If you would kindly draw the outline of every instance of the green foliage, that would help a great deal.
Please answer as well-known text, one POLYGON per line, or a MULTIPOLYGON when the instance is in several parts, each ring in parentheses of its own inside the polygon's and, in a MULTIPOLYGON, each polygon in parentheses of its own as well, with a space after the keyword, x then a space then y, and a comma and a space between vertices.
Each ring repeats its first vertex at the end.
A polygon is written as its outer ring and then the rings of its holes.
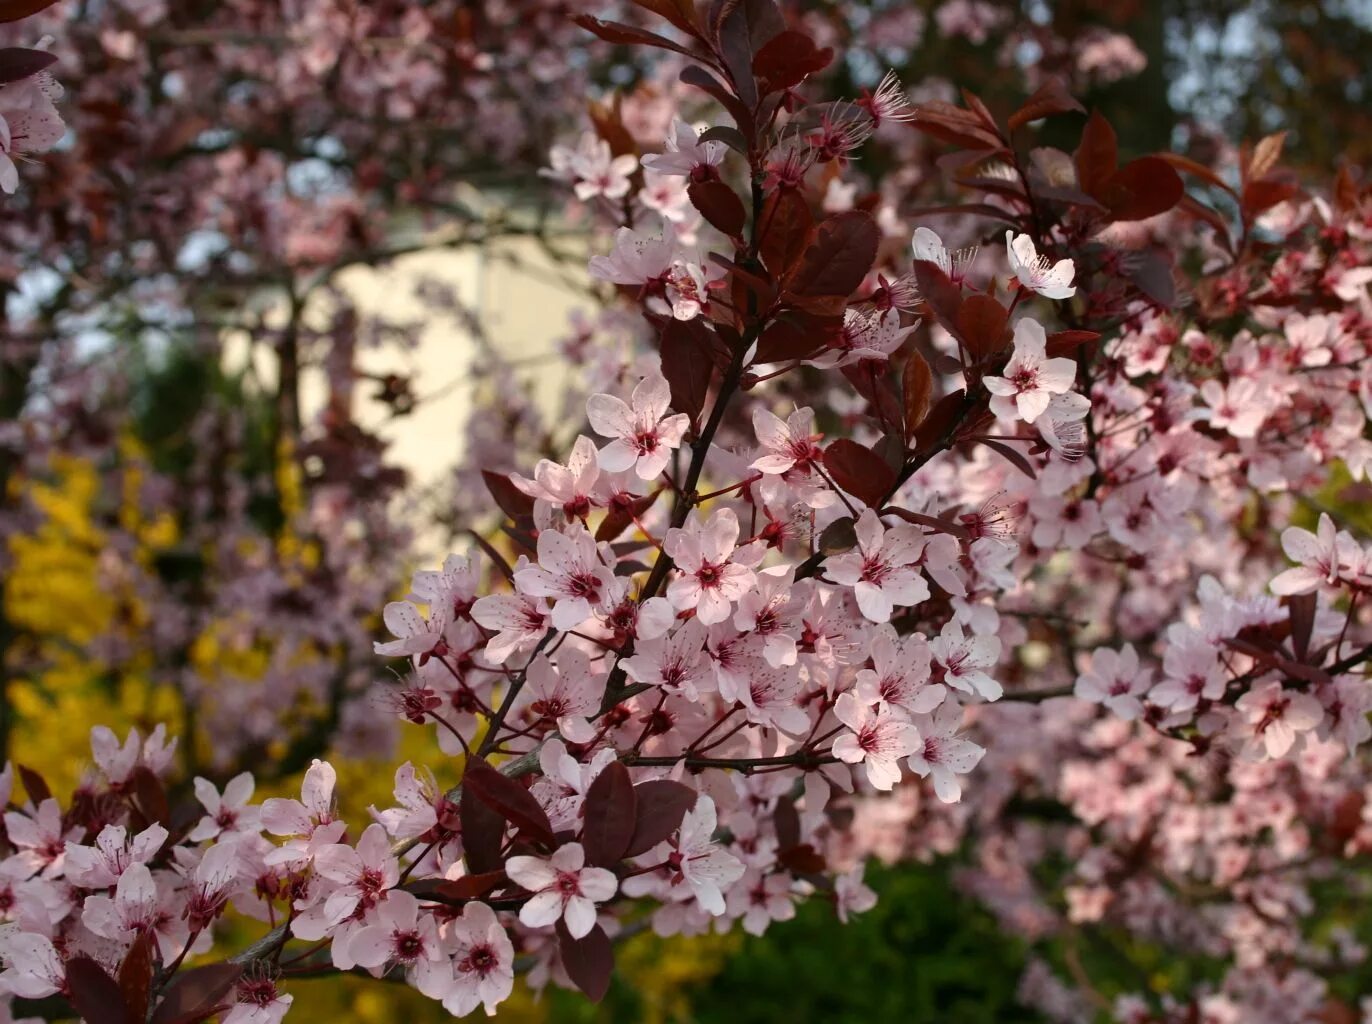
POLYGON ((867 881, 880 895, 876 908, 840 927, 830 906, 820 899, 803 905, 794 921, 773 925, 762 939, 748 938, 716 978, 692 996, 691 1024, 771 1024, 784 1016, 839 1024, 887 1021, 908 1024, 1030 1024, 1042 1018, 1016 1004, 1014 994, 1026 957, 1023 943, 1002 933, 988 913, 952 888, 951 864, 907 865, 894 869, 869 868, 867 881))

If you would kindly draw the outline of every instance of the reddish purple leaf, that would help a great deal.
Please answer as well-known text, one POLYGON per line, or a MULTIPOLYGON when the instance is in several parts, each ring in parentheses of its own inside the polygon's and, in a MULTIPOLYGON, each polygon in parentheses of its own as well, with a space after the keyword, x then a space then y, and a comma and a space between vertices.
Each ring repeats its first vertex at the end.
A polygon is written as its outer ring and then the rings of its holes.
POLYGON ((464 786, 459 797, 459 819, 462 833, 464 854, 468 870, 481 875, 492 873, 502 868, 501 851, 504 835, 504 817, 482 801, 470 787, 464 786))
POLYGON ((514 520, 532 516, 534 507, 534 499, 517 488, 506 474, 497 473, 482 469, 481 474, 489 492, 499 508, 514 520))
POLYGON ((187 970, 179 971, 153 1015, 151 1024, 197 1024, 218 1012, 227 1001, 225 997, 242 974, 243 967, 238 964, 223 962, 187 970))
POLYGON ((637 806, 636 794, 628 771, 620 761, 613 761, 602 770, 588 789, 583 808, 582 844, 589 864, 608 867, 620 862, 634 837, 637 806))
POLYGON ((614 965, 613 947, 608 937, 599 924, 595 925, 589 933, 580 939, 574 939, 567 930, 564 920, 559 920, 556 926, 559 942, 559 951, 564 969, 575 985, 594 1003, 600 1002, 608 990, 614 965))
POLYGON ((1106 183, 1118 168, 1118 148, 1116 135, 1111 125, 1098 111, 1093 111, 1085 124, 1079 145, 1073 156, 1079 187, 1087 194, 1097 198, 1106 183))
POLYGON ((132 1021, 140 1022, 146 1019, 154 967, 154 955, 155 945, 150 932, 140 932, 126 954, 119 971, 118 985, 132 1021))
POLYGON ((1051 115, 1072 112, 1085 113, 1085 108, 1069 92, 1061 79, 1054 77, 1048 79, 1018 110, 1011 114, 1007 122, 1008 127, 1012 131, 1025 124, 1051 115))
POLYGON ((695 805, 699 794, 688 785, 670 780, 653 780, 634 786, 637 811, 633 835, 623 856, 628 857, 638 856, 669 839, 680 826, 683 818, 695 805))
POLYGON ((1177 171, 1167 162, 1158 157, 1143 157, 1126 164, 1110 176, 1095 196, 1109 208, 1111 219, 1115 221, 1134 221, 1146 219, 1172 209, 1184 195, 1184 185, 1177 171))
POLYGON ((1036 471, 1026 456, 1018 450, 1008 444, 998 441, 984 438, 978 440, 982 444, 998 453, 1023 473, 1032 479, 1036 479, 1037 475, 1036 471))
POLYGON ((880 232, 871 216, 863 211, 848 211, 829 218, 817 225, 807 246, 799 268, 787 283, 788 290, 797 295, 847 297, 860 286, 875 261, 880 232))
POLYGON ((819 48, 808 34, 795 30, 786 30, 773 37, 757 52, 752 63, 753 72, 763 84, 764 91, 778 91, 796 86, 810 74, 820 71, 832 61, 834 51, 830 48, 819 48))
POLYGON ((40 50, 18 47, 0 48, 0 85, 16 82, 31 77, 55 63, 56 55, 40 50))
POLYGON ((92 958, 85 956, 77 956, 66 962, 66 976, 71 1005, 87 1024, 133 1024, 133 1019, 125 1003, 119 984, 92 958))
POLYGON ((53 5, 57 0, 0 0, 0 23, 14 22, 40 12, 53 5))
POLYGON ((537 842, 547 845, 553 845, 553 832, 546 814, 538 802, 521 783, 502 774, 482 759, 469 759, 462 781, 463 793, 470 792, 483 803, 537 842))
POLYGON ((17 764, 16 768, 29 799, 36 805, 41 803, 52 796, 49 785, 40 773, 22 764, 17 764))
POLYGON ((660 341, 661 369, 670 386, 672 408, 689 416, 693 423, 697 421, 705 406, 714 370, 714 364, 710 354, 713 337, 708 327, 699 319, 688 321, 671 320, 664 326, 660 341))
POLYGON ((829 445, 824 452, 824 467, 837 485, 870 506, 878 507, 895 485, 897 478, 885 461, 871 450, 848 438, 840 438, 829 445))
POLYGON ((742 235, 746 220, 746 212, 741 200, 731 187, 719 180, 709 180, 688 184, 688 195, 692 204, 710 224, 732 239, 742 235))

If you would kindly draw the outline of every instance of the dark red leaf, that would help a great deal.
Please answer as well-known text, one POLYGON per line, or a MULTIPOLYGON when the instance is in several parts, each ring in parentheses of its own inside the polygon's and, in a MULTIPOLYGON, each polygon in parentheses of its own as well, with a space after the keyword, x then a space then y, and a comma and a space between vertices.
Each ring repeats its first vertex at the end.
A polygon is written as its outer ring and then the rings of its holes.
POLYGON ((777 280, 785 279, 803 255, 813 227, 813 219, 810 208, 803 195, 796 189, 778 189, 768 196, 761 215, 762 235, 759 241, 759 253, 763 263, 777 280))
POLYGON ((1083 344, 1097 340, 1101 337, 1098 332, 1086 330, 1064 330, 1048 335, 1045 349, 1047 357, 1051 358, 1068 356, 1083 344))
POLYGON ((632 0, 635 5, 659 15, 681 30, 694 36, 698 32, 695 18, 694 0, 632 0))
POLYGON ((583 808, 582 844, 589 864, 608 868, 623 859, 635 832, 637 798, 628 771, 620 761, 614 761, 605 767, 588 788, 583 808))
POLYGON ((481 474, 492 497, 500 509, 514 520, 533 515, 534 499, 520 490, 510 479, 508 475, 482 469, 481 474))
POLYGON ((1075 98, 1071 96, 1062 80, 1055 77, 1047 80, 1018 110, 1011 114, 1007 122, 1009 129, 1013 131, 1025 124, 1048 116, 1070 112, 1085 113, 1085 108, 1075 98))
POLYGON ((19 81, 30 77, 52 65, 56 60, 55 55, 41 50, 18 47, 0 48, 0 85, 19 81))
POLYGON ((1300 191, 1299 185, 1292 181, 1269 179, 1249 181, 1243 188, 1241 202, 1244 212, 1250 219, 1278 204, 1297 195, 1300 191))
POLYGON ((754 363, 769 363, 808 358, 837 342, 842 330, 842 319, 838 317, 822 316, 799 310, 786 310, 767 326, 760 336, 754 363))
POLYGON ((1291 596, 1286 598, 1291 631, 1292 649, 1298 661, 1305 661, 1309 653, 1309 646, 1314 624, 1317 604, 1317 594, 1313 591, 1307 594, 1291 596))
POLYGON ((657 34, 626 24, 602 20, 586 14, 580 14, 573 17, 575 23, 605 41, 620 45, 642 45, 669 50, 693 57, 697 55, 689 48, 657 34))
POLYGON ((133 1020, 118 984, 92 957, 78 956, 66 961, 66 977, 72 1006, 87 1024, 133 1024, 133 1020))
POLYGON ((153 1015, 151 1024, 197 1024, 219 1011, 226 1001, 225 997, 242 974, 243 967, 238 964, 223 962, 179 971, 153 1015))
POLYGON ((140 1022, 146 1020, 151 982, 153 977, 155 944, 150 933, 140 932, 126 954, 119 971, 118 984, 123 1000, 133 1021, 140 1022))
POLYGON ((40 12, 53 5, 57 0, 0 0, 0 23, 14 22, 40 12))
POLYGON ((967 296, 958 308, 957 323, 962 341, 971 355, 978 360, 994 355, 1009 347, 1011 338, 1008 322, 1008 310, 991 296, 977 293, 967 296))
POLYGON ((634 786, 637 812, 633 835, 623 856, 628 857, 638 856, 669 839, 680 826, 683 818, 695 805, 699 794, 688 785, 670 780, 652 780, 634 786))
POLYGON ((463 793, 470 792, 483 803, 537 842, 550 846, 553 842, 553 832, 546 814, 538 802, 521 783, 501 773, 483 760, 473 758, 468 761, 462 780, 463 793))
POLYGON ((823 461, 825 468, 836 484, 845 491, 857 497, 869 506, 878 507, 895 484, 895 475, 882 458, 869 449, 851 439, 841 438, 832 443, 825 449, 823 461))
POLYGON ((915 260, 913 266, 916 282, 922 299, 938 322, 962 343, 959 324, 959 313, 962 302, 962 289, 938 265, 930 261, 915 260))
POLYGON ((806 875, 821 874, 827 870, 827 862, 824 856, 809 843, 783 850, 778 853, 777 859, 780 866, 797 874, 806 875))
POLYGON ((567 930, 564 920, 559 920, 556 926, 559 942, 559 951, 565 971, 574 984, 594 1003, 600 1002, 607 993, 614 965, 613 947, 608 937, 600 925, 596 924, 587 935, 580 939, 574 939, 567 930))
POLYGON ((773 38, 785 30, 785 22, 774 0, 732 0, 716 8, 714 29, 719 50, 730 73, 738 97, 749 109, 757 105, 759 96, 752 69, 753 59, 773 38))
POLYGON ((28 797, 35 805, 39 804, 52 797, 49 785, 41 774, 25 765, 19 763, 16 768, 28 797))
POLYGON ((764 92, 790 88, 802 82, 808 75, 820 71, 832 61, 833 51, 829 48, 819 48, 808 34, 795 30, 785 30, 771 38, 754 56, 751 69, 763 85, 764 92))
POLYGON ((718 179, 690 183, 687 191, 692 204, 710 224, 729 237, 734 238, 741 236, 746 220, 746 213, 743 203, 731 187, 718 179))
POLYGON ((127 782, 135 801, 147 824, 159 823, 165 826, 170 823, 170 808, 165 789, 159 777, 147 767, 139 765, 131 774, 127 782))
POLYGON ((1107 206, 1113 221, 1133 221, 1146 219, 1172 209, 1184 195, 1184 186, 1176 170, 1165 161, 1157 157, 1143 157, 1127 164, 1114 173, 1094 195, 1107 206))
POLYGON ((927 451, 943 444, 966 413, 969 403, 965 390, 960 389, 945 396, 937 402, 916 433, 915 444, 916 451, 927 451))
POLYGON ((501 851, 503 844, 505 820, 502 815, 482 801, 471 788, 464 786, 459 797, 459 819, 463 841, 463 848, 468 870, 479 875, 489 874, 502 869, 501 851))
POLYGON ((749 107, 744 104, 715 77, 698 65, 690 64, 680 72, 679 77, 682 82, 703 90, 717 100, 730 113, 739 129, 746 137, 752 130, 753 120, 749 107))
POLYGON ((977 114, 943 101, 930 101, 918 105, 914 111, 912 122, 914 127, 936 138, 971 149, 1000 150, 1004 144, 994 130, 989 129, 977 114))
POLYGON ((1032 479, 1036 479, 1037 474, 1032 464, 1024 454, 1010 445, 998 441, 987 439, 979 439, 980 443, 993 450, 1005 458, 1018 469, 1032 479))
POLYGON ((801 825, 794 801, 788 797, 782 797, 778 802, 773 818, 779 848, 784 850, 793 847, 799 843, 801 825))
POLYGON ((1107 120, 1097 111, 1093 111, 1085 124, 1079 145, 1073 156, 1079 187, 1089 195, 1098 198, 1105 184, 1118 168, 1118 147, 1115 132, 1107 120))
POLYGON ((721 142, 742 155, 747 156, 748 152, 748 141, 737 128, 727 125, 715 125, 702 132, 698 138, 701 143, 712 141, 721 142))
POLYGON ((426 895, 434 895, 456 900, 479 899, 510 880, 503 869, 465 875, 455 880, 440 880, 428 879, 406 886, 408 890, 421 899, 426 895))
POLYGON ((787 283, 788 290, 797 295, 847 297, 860 286, 875 261, 880 232, 871 216, 862 211, 848 211, 829 218, 817 225, 807 246, 799 268, 787 283))
POLYGON ((885 361, 862 360, 857 363, 842 367, 841 372, 868 404, 870 413, 887 429, 899 429, 903 419, 903 407, 894 383, 894 375, 889 372, 889 364, 885 361))
POLYGON ((639 153, 638 145, 623 122, 619 95, 617 93, 614 102, 608 105, 594 100, 590 101, 587 106, 588 115, 598 136, 609 145, 612 154, 616 156, 629 155, 637 157, 639 153))
POLYGON ((672 408, 689 416, 694 424, 697 420, 705 405, 715 365, 710 357, 711 331, 697 318, 691 321, 670 320, 663 328, 660 343, 661 369, 670 386, 672 408))
POLYGON ((902 374, 904 406, 905 415, 904 420, 906 439, 911 438, 928 415, 931 406, 933 378, 931 369, 926 359, 919 352, 911 352, 905 363, 902 374))
POLYGON ((1236 196, 1236 191, 1213 170, 1189 158, 1171 152, 1162 152, 1154 155, 1167 162, 1177 170, 1187 173, 1199 178, 1209 184, 1236 196))
POLYGON ((961 525, 933 516, 898 507, 891 506, 883 510, 883 514, 890 514, 916 525, 952 536, 961 541, 966 542, 970 540, 968 530, 961 525))

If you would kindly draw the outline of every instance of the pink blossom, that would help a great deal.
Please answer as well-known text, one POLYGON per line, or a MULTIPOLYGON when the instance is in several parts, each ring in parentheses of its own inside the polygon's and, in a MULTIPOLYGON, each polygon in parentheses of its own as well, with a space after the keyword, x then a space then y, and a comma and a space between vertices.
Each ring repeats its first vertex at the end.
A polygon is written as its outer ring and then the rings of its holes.
POLYGON ((1362 572, 1365 557, 1354 539, 1346 531, 1338 531, 1329 515, 1321 512, 1316 534, 1298 527, 1288 527, 1281 535, 1283 548, 1288 557, 1301 564, 1284 571, 1271 581, 1270 588, 1274 594, 1287 595, 1309 593, 1323 586, 1331 586, 1343 579, 1356 579, 1362 572))
POLYGON ((601 449, 598 457, 601 468, 613 472, 633 469, 640 479, 651 480, 665 469, 671 452, 678 447, 689 424, 686 414, 666 415, 671 399, 669 384, 661 374, 655 372, 645 377, 635 386, 629 404, 614 396, 603 394, 592 395, 587 402, 587 410, 592 428, 601 436, 613 439, 610 444, 601 449))
POLYGON ((765 553, 760 546, 736 547, 741 525, 731 508, 718 508, 703 522, 694 511, 682 529, 669 529, 663 543, 664 550, 672 557, 679 574, 668 586, 667 597, 676 610, 694 609, 698 620, 707 625, 725 621, 732 613, 733 604, 755 585, 754 567, 765 553))
POLYGON ((916 565, 924 547, 924 535, 915 527, 903 523, 889 529, 884 528, 876 512, 866 508, 854 526, 859 550, 831 556, 824 561, 824 571, 827 577, 840 585, 852 587, 860 610, 868 620, 880 623, 889 621, 894 607, 916 605, 929 598, 928 586, 916 565))
POLYGON ((986 752, 985 748, 957 735, 963 716, 961 707, 953 700, 945 703, 930 716, 917 717, 920 742, 909 758, 909 767, 922 778, 932 776, 936 795, 942 803, 957 803, 961 798, 961 785, 956 777, 969 773, 980 761, 986 752))
POLYGON ((1075 272, 1074 263, 1070 258, 1054 262, 1038 253, 1032 238, 1026 234, 1015 234, 1013 230, 1007 230, 1006 235, 1007 250, 1011 268, 1021 285, 1049 299, 1064 300, 1075 295, 1076 290, 1072 283, 1075 272))
POLYGON ((540 531, 537 542, 538 563, 515 571, 515 584, 522 593, 537 597, 552 597, 555 601, 551 617, 553 627, 564 632, 578 627, 596 611, 603 609, 605 598, 613 583, 613 575, 603 560, 592 535, 581 524, 574 524, 564 533, 549 529, 540 531))
POLYGON ((1046 334, 1041 324, 1026 317, 1016 322, 1014 337, 1014 351, 1001 376, 990 376, 984 379, 985 387, 992 393, 991 410, 998 417, 1033 423, 1045 413, 1053 396, 1069 391, 1075 379, 1076 363, 1064 357, 1046 358, 1046 334))
POLYGON ((839 695, 834 707, 834 715, 851 731, 840 734, 833 742, 833 754, 844 762, 865 765, 868 780, 878 790, 890 790, 900 779, 899 760, 916 751, 920 742, 919 731, 902 710, 891 704, 868 704, 852 693, 839 695))
POLYGON ((443 997, 443 1007, 457 1018, 464 1016, 483 1005, 488 1015, 493 1015, 498 1004, 508 998, 513 988, 514 949, 508 935, 492 909, 484 903, 472 902, 464 908, 461 916, 453 923, 448 944, 452 957, 452 983, 443 997))
POLYGON ((520 910, 520 921, 531 927, 547 927, 563 919, 570 936, 579 939, 588 934, 596 924, 595 904, 610 900, 618 889, 618 883, 613 873, 602 868, 585 866, 585 851, 579 843, 571 843, 557 849, 549 859, 527 856, 511 857, 506 864, 506 870, 511 880, 533 894, 520 910))

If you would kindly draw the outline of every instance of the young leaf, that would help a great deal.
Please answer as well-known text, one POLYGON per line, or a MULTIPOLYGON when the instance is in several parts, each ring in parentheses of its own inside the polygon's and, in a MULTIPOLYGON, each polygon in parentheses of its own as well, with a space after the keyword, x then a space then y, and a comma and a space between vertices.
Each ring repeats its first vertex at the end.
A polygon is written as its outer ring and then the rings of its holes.
POLYGON ((1085 108, 1069 92, 1061 79, 1054 77, 1048 79, 1024 104, 1008 118, 1007 124, 1011 132, 1031 122, 1051 115, 1072 112, 1085 113, 1085 108))
POLYGON ((151 934, 145 931, 138 934, 121 964, 118 979, 118 984, 123 1000, 133 1021, 140 1022, 146 1019, 154 965, 155 944, 151 934))
POLYGON ((764 229, 759 242, 759 254, 765 266, 777 280, 784 279, 792 270, 803 255, 813 227, 813 219, 808 203, 797 189, 778 189, 768 196, 759 220, 764 229))
POLYGON ((914 260, 913 268, 921 298, 937 321, 966 347, 961 337, 959 325, 959 313, 962 302, 962 289, 934 262, 923 260, 914 260))
POLYGON ((588 788, 583 808, 582 842, 588 863, 602 867, 612 866, 622 859, 634 836, 637 802, 633 784, 627 769, 620 761, 614 761, 605 767, 588 788))
POLYGON ((620 45, 641 45, 669 50, 692 57, 696 56, 692 50, 660 35, 632 26, 617 22, 605 21, 586 14, 582 14, 572 17, 575 23, 605 41, 620 45))
POLYGON ((462 780, 464 794, 469 791, 483 803, 517 828, 525 832, 537 842, 552 846, 553 836, 551 825, 542 807, 521 783, 504 775, 483 760, 473 758, 468 760, 462 780))
POLYGON ((502 869, 501 853, 504 835, 504 817, 480 799, 472 789, 464 785, 459 798, 459 820, 463 841, 464 854, 468 870, 479 875, 486 875, 502 869))
POLYGON ((957 313, 957 323, 963 343, 971 355, 978 360, 998 353, 1009 347, 1012 338, 1008 326, 1008 310, 992 297, 984 294, 971 294, 961 304, 957 313))
POLYGON ((151 1024, 197 1024, 219 1011, 226 1001, 226 995, 242 974, 243 966, 234 963, 221 962, 178 972, 152 1017, 151 1024))
POLYGON ((746 221, 746 212, 742 202, 732 188, 719 179, 689 183, 687 191, 692 204, 710 224, 732 239, 741 235, 746 221))
POLYGON ((0 47, 0 85, 15 82, 32 76, 55 63, 56 56, 45 51, 19 47, 0 47))
POLYGON ((877 507, 895 485, 895 475, 882 458, 867 448, 848 438, 840 438, 829 445, 825 450, 823 460, 825 468, 839 487, 862 500, 867 505, 877 507))
POLYGON ((694 4, 691 0, 632 0, 635 5, 659 15, 681 30, 693 36, 697 33, 694 4))
POLYGON ((564 920, 559 920, 556 926, 562 963, 567 975, 580 990, 594 1003, 600 1003, 608 990, 614 964, 613 947, 608 937, 599 924, 595 925, 589 933, 580 939, 574 939, 567 930, 564 920))
POLYGON ((635 785, 636 817, 633 834, 623 857, 639 856, 670 837, 680 827, 683 817, 696 805, 698 793, 686 784, 669 780, 653 780, 635 785))
POLYGON ((1087 194, 1097 198, 1106 183, 1118 168, 1118 146, 1115 132, 1107 120, 1097 111, 1093 111, 1085 124, 1079 145, 1073 156, 1079 186, 1087 194))
POLYGON ((714 365, 710 357, 710 331, 699 319, 688 321, 671 320, 663 328, 660 343, 661 369, 670 386, 672 408, 689 416, 693 423, 698 419, 704 407, 713 373, 714 365))
POLYGON ((1167 162, 1158 157, 1143 157, 1127 164, 1115 172, 1094 195, 1109 208, 1112 221, 1133 221, 1146 219, 1172 209, 1184 195, 1184 185, 1176 170, 1167 162))
POLYGON ((786 30, 773 37, 753 57, 752 70, 762 83, 765 91, 778 91, 796 86, 810 74, 820 71, 832 61, 834 51, 830 48, 819 48, 808 34, 795 30, 786 30))
POLYGON ((828 218, 815 228, 799 268, 788 283, 788 289, 796 295, 847 297, 860 286, 875 261, 880 232, 871 216, 862 211, 848 211, 828 218))
POLYGON ((481 474, 489 492, 499 508, 514 520, 533 515, 534 499, 517 488, 507 475, 483 469, 481 474))
POLYGON ((912 351, 907 359, 903 369, 902 377, 905 417, 904 415, 905 437, 908 439, 914 436, 915 432, 928 415, 932 396, 932 371, 927 361, 920 353, 912 351))
POLYGON ((995 132, 987 128, 980 116, 948 102, 935 100, 920 104, 914 110, 911 122, 914 127, 938 139, 973 150, 999 150, 1003 148, 1003 142, 995 132))
POLYGON ((87 1024, 134 1024, 134 1019, 126 1005, 119 984, 93 959, 86 956, 78 956, 66 961, 66 977, 72 1006, 87 1024))

